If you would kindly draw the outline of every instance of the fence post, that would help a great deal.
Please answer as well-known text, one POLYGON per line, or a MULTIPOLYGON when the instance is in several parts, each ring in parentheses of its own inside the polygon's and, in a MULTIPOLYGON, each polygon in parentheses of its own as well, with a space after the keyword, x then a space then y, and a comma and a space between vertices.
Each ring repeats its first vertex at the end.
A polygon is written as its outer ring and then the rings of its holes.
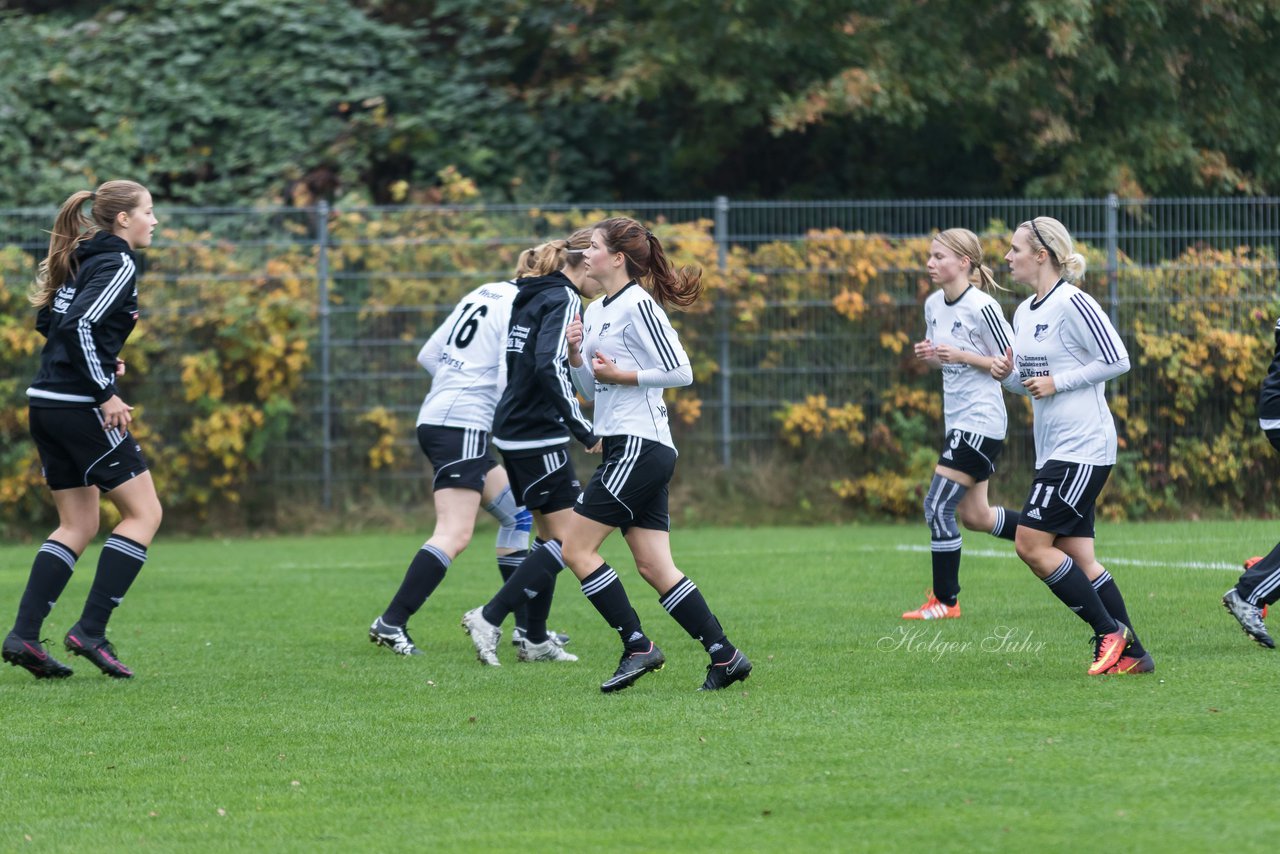
POLYGON ((321 452, 322 503, 326 510, 332 509, 332 483, 333 467, 332 454, 331 369, 330 314, 328 256, 329 233, 328 224, 330 209, 327 200, 321 200, 317 208, 317 226, 316 230, 318 247, 317 264, 318 305, 321 388, 321 452))
MULTIPOLYGON (((726 469, 731 465, 732 457, 731 383, 730 316, 729 297, 722 291, 717 297, 718 346, 720 409, 720 422, 719 426, 722 464, 726 469)), ((727 272, 729 199, 725 196, 717 196, 715 200, 715 239, 717 246, 717 263, 719 272, 723 275, 727 272)))
POLYGON ((1107 195, 1106 216, 1107 272, 1109 287, 1109 315, 1113 326, 1119 329, 1118 312, 1119 297, 1118 280, 1118 196, 1114 193, 1107 195))

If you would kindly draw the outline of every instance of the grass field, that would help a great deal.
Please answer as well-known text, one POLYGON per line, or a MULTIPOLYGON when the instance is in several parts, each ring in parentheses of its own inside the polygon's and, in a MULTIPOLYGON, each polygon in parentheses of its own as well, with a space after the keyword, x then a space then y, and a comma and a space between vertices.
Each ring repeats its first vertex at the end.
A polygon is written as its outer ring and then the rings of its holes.
MULTIPOLYGON (((14 667, 0 671, 2 734, 0 850, 246 850, 859 851, 863 850, 1166 851, 1276 850, 1280 821, 1273 780, 1278 654, 1252 644, 1218 602, 1244 556, 1266 553, 1278 535, 1273 523, 1102 525, 1098 549, 1127 596, 1135 627, 1157 660, 1152 676, 1088 678, 1089 632, 1019 563, 1009 543, 966 533, 961 620, 905 625, 897 614, 919 604, 929 576, 924 526, 677 531, 675 556, 757 667, 744 687, 699 694, 705 654, 664 612, 611 540, 605 556, 617 565, 647 630, 668 652, 668 667, 618 695, 601 695, 597 685, 617 664, 617 641, 565 572, 551 624, 571 634, 577 664, 519 664, 504 639, 502 668, 481 667, 458 623, 461 612, 488 599, 498 582, 484 531, 409 627, 428 655, 405 659, 367 643, 366 628, 393 593, 421 537, 374 535, 222 541, 162 539, 112 626, 111 638, 138 678, 111 682, 78 658, 71 680, 38 682, 14 667)), ((35 549, 0 546, 0 618, 11 620, 35 549)), ((56 643, 79 612, 99 551, 93 546, 45 630, 56 643)))

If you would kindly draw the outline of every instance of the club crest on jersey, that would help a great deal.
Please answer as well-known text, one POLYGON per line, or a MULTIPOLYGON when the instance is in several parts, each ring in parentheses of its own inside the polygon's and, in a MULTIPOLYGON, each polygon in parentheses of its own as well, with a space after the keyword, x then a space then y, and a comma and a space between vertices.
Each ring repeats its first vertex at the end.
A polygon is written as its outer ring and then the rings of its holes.
POLYGON ((1033 336, 1037 341, 1043 341, 1047 336, 1049 328, 1049 324, 1037 324, 1034 331, 1033 336))
POLYGON ((606 333, 612 323, 606 322, 601 325, 599 334, 602 338, 606 333))
POLYGON ((952 334, 956 334, 963 331, 963 325, 961 321, 957 320, 953 322, 952 330, 952 334))

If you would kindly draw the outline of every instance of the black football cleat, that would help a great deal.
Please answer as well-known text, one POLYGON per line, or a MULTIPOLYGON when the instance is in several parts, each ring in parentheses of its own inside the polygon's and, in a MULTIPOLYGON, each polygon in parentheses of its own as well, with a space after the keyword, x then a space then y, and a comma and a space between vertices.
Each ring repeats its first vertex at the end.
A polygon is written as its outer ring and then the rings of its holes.
POLYGON ((713 662, 707 666, 707 677, 699 690, 708 691, 724 689, 735 682, 744 680, 750 675, 753 665, 747 657, 740 650, 736 650, 734 656, 727 662, 720 664, 713 662))
POLYGON ((647 651, 629 653, 624 651, 617 669, 613 675, 601 685, 601 692, 608 693, 619 691, 631 686, 642 676, 650 672, 662 669, 665 663, 665 656, 656 645, 651 642, 647 651))
POLYGON ((38 679, 58 679, 72 676, 74 671, 69 667, 53 658, 41 642, 26 640, 10 632, 3 642, 2 655, 5 662, 25 669, 38 679))
POLYGON ((65 648, 73 654, 86 658, 107 676, 114 678, 132 678, 134 674, 129 668, 119 661, 112 645, 105 637, 94 637, 84 633, 78 622, 67 634, 64 640, 65 648))

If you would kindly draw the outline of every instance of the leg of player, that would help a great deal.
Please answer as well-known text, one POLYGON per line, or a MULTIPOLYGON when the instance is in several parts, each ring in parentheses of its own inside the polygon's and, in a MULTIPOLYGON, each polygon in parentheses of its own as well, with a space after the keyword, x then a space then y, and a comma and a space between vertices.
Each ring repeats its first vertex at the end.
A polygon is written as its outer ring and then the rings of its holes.
POLYGON ((1131 638, 1131 631, 1110 614, 1086 575, 1071 556, 1056 546, 1057 534, 1024 526, 1019 526, 1015 543, 1018 555, 1064 604, 1093 628, 1095 649, 1094 661, 1088 670, 1089 675, 1100 675, 1116 664, 1131 638))
POLYGON ((132 678, 133 672, 117 659, 113 645, 105 638, 106 626, 114 610, 123 600, 147 559, 147 550, 160 526, 163 513, 150 472, 145 471, 137 476, 125 481, 106 494, 123 517, 104 544, 94 579, 79 621, 66 633, 65 646, 72 653, 86 658, 108 676, 119 678, 132 678))
POLYGON ((1002 506, 990 506, 988 496, 988 481, 984 480, 974 484, 957 507, 957 515, 962 525, 969 530, 985 532, 1002 539, 1014 541, 1020 518, 1019 512, 1002 506))
POLYGON ((718 620, 709 607, 698 587, 675 566, 671 553, 669 531, 632 527, 624 534, 640 574, 660 595, 659 602, 690 636, 702 644, 710 657, 706 679, 699 690, 719 690, 748 677, 752 669, 751 661, 729 641, 718 620))
POLYGON ((607 623, 617 632, 624 646, 619 664, 613 675, 601 685, 601 691, 608 693, 627 688, 645 674, 661 669, 665 662, 664 654, 646 635, 615 570, 605 562, 599 552, 600 545, 616 528, 575 513, 569 523, 565 544, 565 561, 580 583, 582 591, 607 623))
POLYGON ((13 665, 22 667, 38 678, 64 678, 73 674, 73 670, 52 657, 40 642, 39 638, 43 622, 71 579, 76 561, 97 533, 99 525, 99 505, 101 493, 95 486, 56 490, 52 492, 59 519, 59 526, 41 546, 33 562, 28 582, 21 599, 15 624, 3 643, 3 659, 13 665))
POLYGON ((959 583, 958 577, 961 558, 962 537, 957 522, 957 510, 975 483, 973 476, 957 470, 940 466, 936 469, 923 504, 924 518, 930 532, 932 571, 932 586, 926 597, 926 601, 917 609, 903 613, 903 619, 924 620, 959 617, 961 613, 958 605, 959 583))
POLYGON ((1223 605, 1238 621, 1246 635, 1262 646, 1269 649, 1275 648, 1275 641, 1268 632, 1264 623, 1267 605, 1280 598, 1280 543, 1266 557, 1253 557, 1244 562, 1244 572, 1235 585, 1225 593, 1222 599, 1223 605))
POLYGON ((1128 645, 1115 665, 1108 672, 1118 674, 1139 674, 1152 672, 1155 668, 1153 660, 1140 641, 1134 628, 1123 597, 1116 582, 1104 566, 1097 561, 1095 553, 1095 540, 1087 537, 1059 537, 1055 544, 1081 568, 1107 610, 1119 623, 1129 627, 1132 635, 1128 645))
POLYGON ((449 488, 434 491, 433 497, 436 514, 436 524, 431 536, 415 554, 396 593, 385 611, 370 625, 369 640, 402 655, 422 654, 407 632, 407 622, 421 607, 443 580, 452 561, 470 544, 481 495, 472 489, 449 488))
MULTIPOLYGON (((571 506, 549 513, 534 512, 534 520, 544 540, 535 546, 490 601, 483 606, 470 610, 463 615, 462 626, 471 638, 479 661, 492 666, 499 666, 496 650, 500 641, 501 625, 507 616, 523 606, 527 607, 527 621, 526 640, 535 641, 540 650, 548 641, 546 626, 556 576, 564 568, 560 538, 574 515, 571 506)), ((573 661, 577 658, 566 653, 554 658, 520 659, 573 661)))

